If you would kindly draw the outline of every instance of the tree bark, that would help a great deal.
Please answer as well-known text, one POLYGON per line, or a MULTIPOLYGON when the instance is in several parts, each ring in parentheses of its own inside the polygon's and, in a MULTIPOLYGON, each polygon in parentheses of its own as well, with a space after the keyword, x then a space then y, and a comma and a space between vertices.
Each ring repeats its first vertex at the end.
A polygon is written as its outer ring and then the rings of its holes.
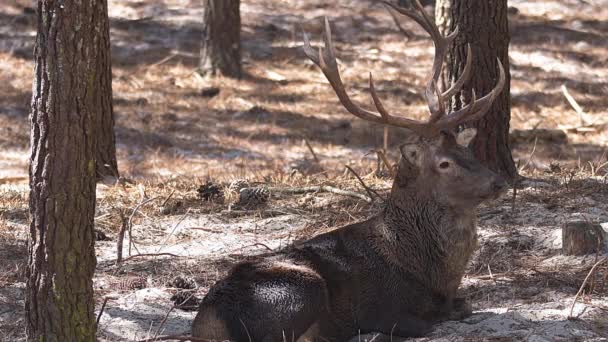
POLYGON ((112 97, 112 83, 111 50, 108 13, 107 0, 100 0, 99 9, 103 8, 98 17, 100 30, 98 42, 99 56, 97 65, 99 69, 97 73, 98 84, 99 104, 100 112, 98 116, 99 121, 97 125, 98 138, 96 161, 96 168, 97 178, 101 179, 107 176, 119 178, 117 163, 114 124, 114 117, 112 97))
POLYGON ((242 77, 241 57, 240 34, 241 25, 240 18, 240 0, 205 0, 203 39, 201 51, 201 56, 199 68, 202 74, 206 74, 215 75, 220 74, 228 77, 237 78, 242 77))
POLYGON ((443 77, 444 86, 455 81, 463 71, 466 60, 466 45, 471 44, 474 59, 471 78, 463 88, 462 92, 451 99, 449 106, 453 109, 458 109, 471 100, 471 89, 474 89, 478 98, 488 93, 496 84, 498 77, 497 57, 501 61, 506 73, 506 83, 501 94, 497 97, 488 113, 481 119, 468 125, 477 128, 478 133, 472 144, 476 157, 484 164, 513 181, 517 175, 517 170, 514 164, 509 145, 510 97, 510 79, 508 49, 510 39, 507 12, 507 0, 438 0, 436 4, 436 21, 444 35, 458 28, 459 32, 449 50, 447 65, 443 77))
POLYGON ((95 341, 95 324, 92 279, 96 263, 93 231, 95 202, 96 148, 100 110, 99 103, 101 59, 103 54, 100 41, 103 27, 102 19, 105 1, 84 0, 77 2, 69 1, 39 0, 37 13, 38 25, 35 53, 35 74, 31 107, 30 213, 31 218, 28 248, 29 255, 27 273, 26 315, 28 341, 95 341))

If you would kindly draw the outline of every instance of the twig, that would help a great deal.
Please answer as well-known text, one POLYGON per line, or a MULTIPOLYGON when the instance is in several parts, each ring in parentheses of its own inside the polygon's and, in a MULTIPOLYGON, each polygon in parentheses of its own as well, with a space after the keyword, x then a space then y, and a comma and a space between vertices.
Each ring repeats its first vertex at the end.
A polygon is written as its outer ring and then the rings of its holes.
POLYGON ((314 159, 317 164, 321 162, 320 161, 315 152, 313 148, 310 144, 308 140, 306 139, 304 139, 304 141, 307 147, 311 153, 314 159))
POLYGON ((190 211, 191 208, 188 208, 186 212, 187 213, 184 213, 175 225, 170 233, 165 239, 159 247, 157 251, 157 253, 159 253, 170 238, 174 233, 175 231, 179 226, 186 218, 189 215, 190 211))
POLYGON ((531 160, 535 152, 537 144, 538 138, 539 137, 535 137, 535 139, 534 143, 533 148, 526 162, 519 170, 520 172, 522 171, 527 167, 531 160))
POLYGON ((357 173, 350 167, 350 166, 346 165, 344 166, 355 176, 366 191, 371 199, 372 199, 373 201, 374 197, 381 198, 384 202, 386 199, 379 194, 379 193, 367 186, 357 173))
POLYGON ((269 188, 269 191, 281 193, 300 194, 312 192, 328 192, 346 196, 355 197, 363 200, 371 204, 372 199, 365 195, 355 192, 341 189, 330 186, 324 185, 318 186, 312 186, 289 188, 269 188))
MULTIPOLYGON (((165 316, 161 322, 154 335, 153 338, 155 341, 158 336, 162 328, 165 324, 171 312, 175 309, 176 305, 173 305, 168 311, 165 316)), ((192 294, 189 296, 192 297, 192 294)))
POLYGON ((385 151, 381 150, 376 150, 376 152, 378 156, 383 162, 387 168, 392 178, 396 177, 396 173, 393 167, 391 166, 389 161, 385 153, 385 151))
MULTIPOLYGON (((515 178, 513 182, 513 187, 512 204, 511 208, 512 212, 515 212, 517 196, 517 188, 519 184, 520 180, 520 176, 519 175, 515 175, 515 178)), ((519 160, 518 162, 518 167, 519 165, 519 160)))
POLYGON ((585 113, 578 103, 577 102, 571 95, 568 90, 564 83, 561 87, 562 92, 568 102, 576 112, 578 114, 580 122, 580 126, 584 126, 588 124, 585 121, 583 116, 585 113))
POLYGON ((253 244, 245 246, 244 246, 240 248, 242 250, 246 248, 251 247, 259 246, 263 247, 272 252, 274 250, 265 244, 263 243, 258 242, 253 244))
POLYGON ((391 9, 387 8, 387 9, 393 20, 395 24, 398 28, 401 33, 409 40, 412 36, 411 33, 404 29, 401 24, 398 17, 396 15, 391 9))
POLYGON ((100 321, 100 319, 105 309, 106 305, 108 301, 108 300, 112 299, 116 299, 115 297, 111 297, 107 296, 109 297, 105 297, 101 308, 99 313, 98 314, 96 321, 96 325, 98 326, 100 321))
POLYGON ((161 207, 164 207, 166 204, 172 197, 176 190, 174 188, 172 191, 163 202, 162 201, 161 207))
POLYGON ((181 256, 171 253, 145 253, 143 254, 138 254, 130 256, 124 259, 123 261, 127 261, 138 257, 151 257, 162 256, 170 256, 179 258, 181 256))
POLYGON ((189 227, 185 229, 199 230, 212 233, 223 233, 223 231, 215 229, 208 228, 202 227, 189 227))
POLYGON ((209 339, 190 336, 180 335, 167 335, 163 336, 156 336, 158 337, 147 339, 137 341, 140 342, 145 342, 166 341, 170 340, 181 341, 204 342, 211 342, 214 340, 209 339))
POLYGON ((574 307, 581 293, 583 292, 584 288, 590 277, 594 272, 597 267, 608 260, 608 257, 604 257, 604 258, 595 263, 587 275, 583 282, 572 303, 568 317, 568 319, 570 319, 575 318, 572 316, 574 307))
POLYGON ((506 272, 503 273, 489 274, 480 275, 476 276, 471 276, 467 277, 470 279, 487 280, 495 280, 496 278, 505 277, 510 275, 510 273, 506 272))
POLYGON ((156 200, 159 197, 157 196, 146 200, 144 200, 137 204, 135 208, 133 210, 128 220, 128 226, 129 244, 128 253, 130 257, 131 255, 131 248, 132 244, 134 247, 134 244, 132 236, 132 221, 134 216, 142 206, 152 201, 156 200))
POLYGON ((119 209, 119 213, 121 221, 121 228, 119 232, 116 245, 117 251, 117 263, 120 263, 122 260, 123 245, 124 241, 124 236, 128 226, 128 221, 123 211, 119 209))
POLYGON ((385 126, 383 132, 383 151, 385 154, 387 150, 388 152, 388 146, 389 130, 390 126, 386 125, 385 126))

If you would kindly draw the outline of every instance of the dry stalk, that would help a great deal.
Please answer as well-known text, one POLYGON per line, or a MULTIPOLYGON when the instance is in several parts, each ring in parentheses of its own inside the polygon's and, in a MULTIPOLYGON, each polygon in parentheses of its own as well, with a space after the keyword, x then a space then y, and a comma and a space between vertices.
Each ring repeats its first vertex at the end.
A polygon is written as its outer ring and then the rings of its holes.
POLYGON ((186 212, 186 213, 183 214, 178 221, 174 226, 170 233, 165 239, 159 247, 157 251, 158 254, 166 244, 175 231, 179 226, 186 218, 189 215, 191 208, 188 208, 186 212))
POLYGON ((122 257, 124 238, 125 232, 127 231, 128 227, 129 226, 128 221, 123 211, 123 210, 118 209, 121 221, 121 228, 118 235, 116 247, 117 247, 117 263, 123 262, 122 261, 122 257))
POLYGON ((537 146, 538 138, 539 137, 535 137, 533 148, 525 163, 519 170, 519 172, 522 172, 529 164, 534 155, 537 146))
POLYGON ((580 122, 580 126, 583 127, 588 124, 585 121, 583 116, 585 113, 582 108, 574 98, 569 92, 567 88, 564 83, 561 87, 562 92, 568 102, 576 112, 579 117, 580 122))
POLYGON ((371 188, 367 186, 361 178, 350 166, 346 165, 345 166, 349 172, 350 171, 357 179, 366 191, 373 202, 374 197, 375 198, 379 198, 384 201, 386 201, 387 200, 378 193, 378 192, 371 188))
POLYGON ((311 153, 316 163, 319 164, 320 162, 319 158, 318 158, 316 153, 315 152, 313 148, 307 139, 304 139, 305 144, 311 153))
POLYGON ((142 206, 157 199, 158 197, 159 196, 155 196, 155 197, 145 200, 140 201, 133 210, 129 218, 128 223, 129 246, 128 251, 129 256, 132 256, 131 249, 132 246, 137 249, 133 240, 132 235, 132 221, 134 216, 142 206))
MULTIPOLYGON (((168 311, 163 319, 160 324, 155 333, 153 337, 154 340, 156 340, 159 335, 159 334, 166 322, 171 312, 175 309, 176 305, 173 305, 168 311)), ((193 294, 191 294, 189 298, 187 300, 192 297, 193 294)))
POLYGON ((602 264, 608 260, 608 257, 604 257, 593 265, 591 269, 585 278, 579 290, 575 296, 573 301, 571 305, 570 312, 568 316, 568 319, 573 319, 573 310, 576 303, 583 290, 589 279, 594 272, 597 267, 602 264))
POLYGON ((162 201, 161 207, 164 207, 170 199, 171 199, 174 194, 176 190, 174 188, 172 191, 163 202, 162 201))
POLYGON ((377 155, 380 160, 384 163, 392 178, 394 178, 396 177, 396 173, 394 169, 391 165, 390 162, 387 157, 385 151, 381 150, 376 150, 377 155))

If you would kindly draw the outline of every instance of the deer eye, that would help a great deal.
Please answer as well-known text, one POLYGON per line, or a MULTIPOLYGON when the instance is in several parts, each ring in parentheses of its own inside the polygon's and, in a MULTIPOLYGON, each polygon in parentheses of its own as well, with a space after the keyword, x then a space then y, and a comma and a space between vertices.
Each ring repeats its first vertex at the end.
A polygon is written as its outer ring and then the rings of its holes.
POLYGON ((439 168, 444 170, 450 167, 450 163, 448 161, 444 161, 439 164, 439 168))

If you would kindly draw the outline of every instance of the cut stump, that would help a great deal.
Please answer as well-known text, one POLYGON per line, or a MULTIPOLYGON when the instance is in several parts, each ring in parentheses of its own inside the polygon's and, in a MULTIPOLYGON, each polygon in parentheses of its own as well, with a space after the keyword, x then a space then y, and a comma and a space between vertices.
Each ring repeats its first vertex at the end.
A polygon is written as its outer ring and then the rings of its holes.
POLYGON ((592 223, 584 221, 572 221, 565 224, 562 230, 562 253, 565 255, 578 255, 593 254, 604 248, 604 232, 600 224, 592 223))

